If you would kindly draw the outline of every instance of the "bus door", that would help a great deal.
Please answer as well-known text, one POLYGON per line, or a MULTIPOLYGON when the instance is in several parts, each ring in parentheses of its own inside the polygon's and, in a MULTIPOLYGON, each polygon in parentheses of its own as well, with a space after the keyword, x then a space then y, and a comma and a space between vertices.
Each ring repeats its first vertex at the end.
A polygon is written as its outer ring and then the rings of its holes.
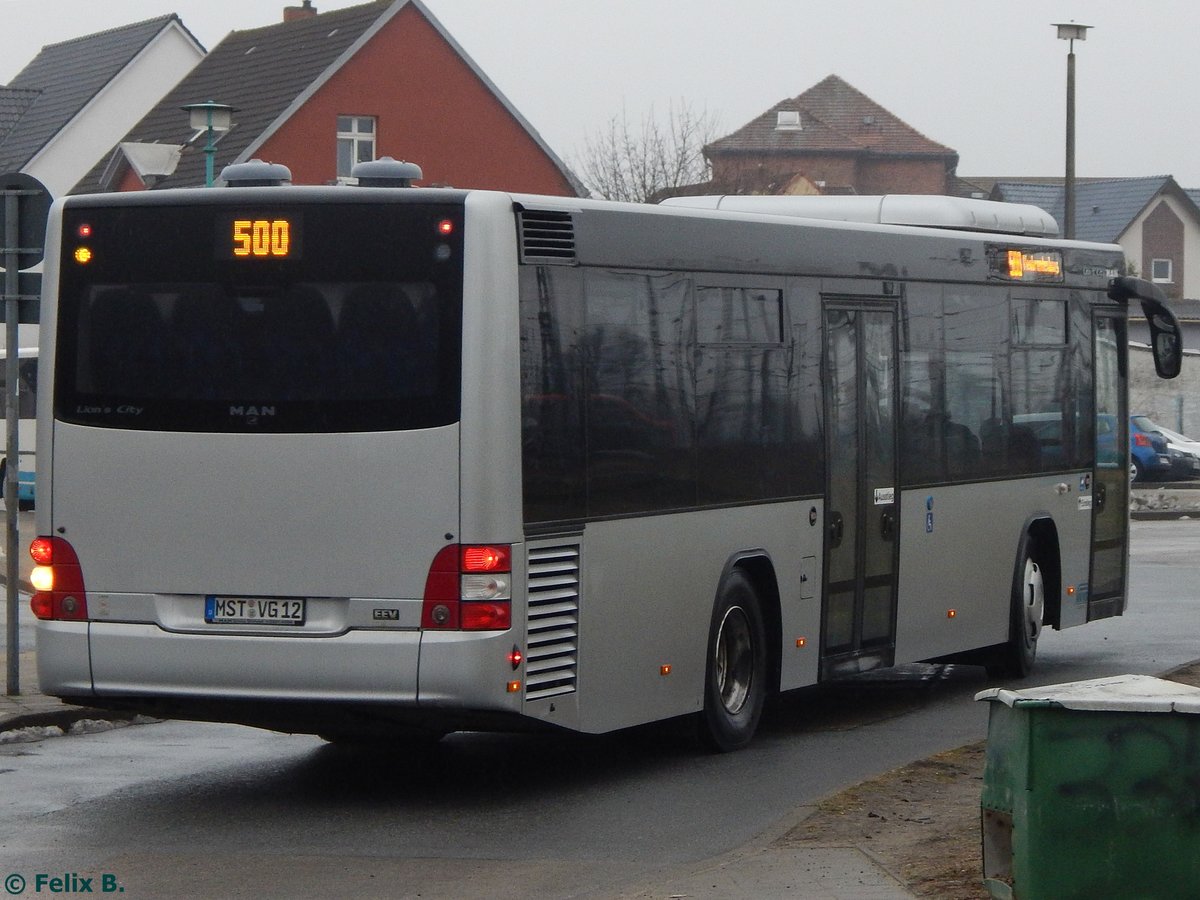
POLYGON ((826 418, 827 500, 825 582, 823 586, 821 659, 821 678, 890 666, 894 661, 896 609, 895 573, 898 543, 897 428, 897 332, 895 307, 888 303, 837 300, 826 300, 824 396, 826 418))
POLYGON ((1125 404, 1127 371, 1124 349, 1127 345, 1124 320, 1116 313, 1097 312, 1093 319, 1095 415, 1095 460, 1092 475, 1092 561, 1088 592, 1087 621, 1121 614, 1125 610, 1129 489, 1128 413, 1125 404))

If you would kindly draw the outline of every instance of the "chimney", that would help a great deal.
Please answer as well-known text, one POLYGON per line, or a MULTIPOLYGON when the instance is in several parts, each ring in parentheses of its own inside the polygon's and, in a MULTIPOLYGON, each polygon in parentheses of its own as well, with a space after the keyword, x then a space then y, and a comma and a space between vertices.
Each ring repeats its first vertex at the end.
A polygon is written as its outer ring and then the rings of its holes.
POLYGON ((294 6, 285 7, 283 13, 283 22, 288 22, 315 17, 319 11, 312 5, 312 0, 303 0, 303 5, 298 7, 294 6))

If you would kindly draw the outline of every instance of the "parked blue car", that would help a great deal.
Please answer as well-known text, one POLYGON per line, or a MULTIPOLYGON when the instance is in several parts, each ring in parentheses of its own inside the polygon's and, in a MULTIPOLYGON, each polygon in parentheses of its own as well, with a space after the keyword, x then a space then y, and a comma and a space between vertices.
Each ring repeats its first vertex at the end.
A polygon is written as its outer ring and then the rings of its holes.
POLYGON ((1153 424, 1145 416, 1133 415, 1130 419, 1130 470, 1131 480, 1135 482, 1164 476, 1170 473, 1172 466, 1167 440, 1159 431, 1148 428, 1148 423, 1153 424))

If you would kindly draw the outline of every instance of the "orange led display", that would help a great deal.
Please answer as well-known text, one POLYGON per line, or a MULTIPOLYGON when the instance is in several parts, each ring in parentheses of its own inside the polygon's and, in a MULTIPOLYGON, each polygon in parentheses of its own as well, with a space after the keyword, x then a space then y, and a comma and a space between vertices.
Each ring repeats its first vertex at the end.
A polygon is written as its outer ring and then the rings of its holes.
POLYGON ((271 257, 276 258, 287 258, 291 250, 291 222, 287 219, 235 219, 232 224, 232 253, 235 258, 271 257))

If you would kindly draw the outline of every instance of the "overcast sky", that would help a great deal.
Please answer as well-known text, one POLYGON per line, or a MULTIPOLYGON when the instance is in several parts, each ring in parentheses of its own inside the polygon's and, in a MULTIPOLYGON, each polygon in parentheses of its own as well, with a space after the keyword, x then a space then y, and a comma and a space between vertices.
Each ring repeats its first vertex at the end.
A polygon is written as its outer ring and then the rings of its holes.
MULTIPOLYGON (((1057 40, 1051 23, 1071 20, 1094 26, 1085 43, 1077 42, 1077 175, 1082 176, 1174 175, 1183 186, 1200 189, 1200 3, 1192 0, 811 0, 424 0, 427 7, 562 158, 572 164, 582 155, 585 140, 624 112, 634 123, 653 108, 661 114, 681 100, 717 116, 725 135, 780 101, 799 94, 830 74, 837 74, 929 138, 958 150, 960 176, 1061 176, 1064 166, 1066 42, 1057 40)), ((299 5, 300 0, 0 0, 0 84, 7 83, 44 45, 175 11, 205 48, 214 48, 229 31, 277 23, 285 5, 299 5)), ((362 0, 314 0, 321 12, 355 5, 362 0)))

